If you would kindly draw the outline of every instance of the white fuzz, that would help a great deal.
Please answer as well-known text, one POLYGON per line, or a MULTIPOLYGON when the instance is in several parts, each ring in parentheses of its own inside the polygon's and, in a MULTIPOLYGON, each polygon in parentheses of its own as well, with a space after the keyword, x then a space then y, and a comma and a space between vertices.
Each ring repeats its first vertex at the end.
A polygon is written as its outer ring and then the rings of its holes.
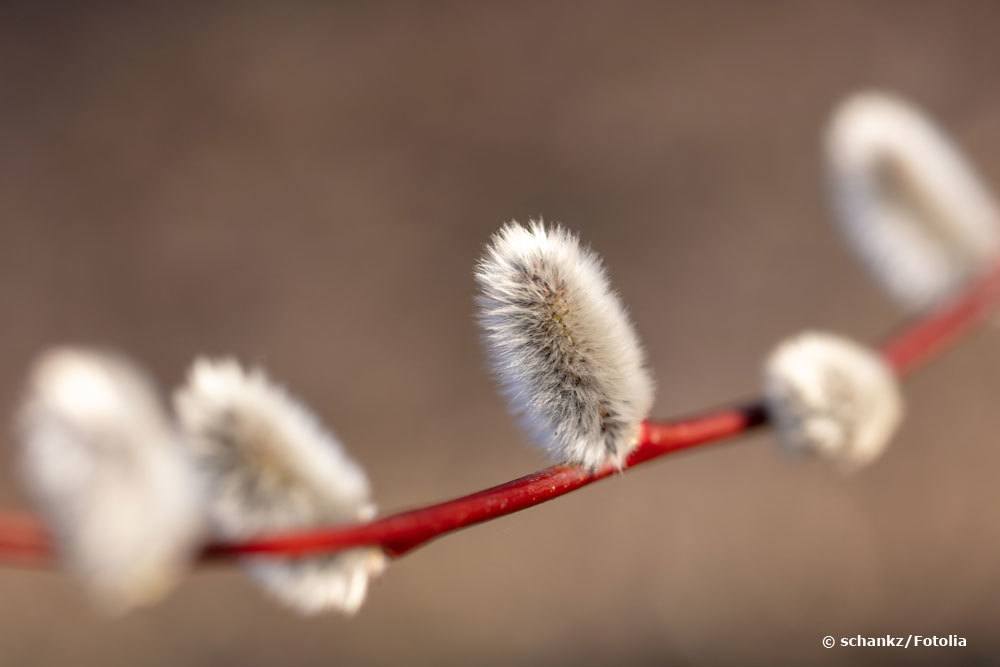
POLYGON ((913 312, 925 309, 952 295, 961 284, 989 264, 1000 249, 997 207, 989 192, 955 146, 932 122, 904 101, 885 94, 869 93, 851 97, 836 110, 828 130, 826 149, 832 195, 839 224, 873 275, 894 300, 913 312))
POLYGON ((202 483, 178 442, 152 386, 143 373, 121 357, 70 348, 48 352, 35 364, 30 379, 29 394, 20 415, 23 469, 31 491, 47 519, 63 558, 101 605, 114 613, 158 600, 170 588, 192 556, 202 529, 202 483))
POLYGON ((808 332, 783 341, 767 360, 764 374, 765 396, 780 443, 790 452, 812 454, 840 463, 846 469, 859 468, 874 461, 887 446, 902 418, 902 401, 897 381, 890 370, 875 352, 844 338, 830 334, 808 332))
MULTIPOLYGON (((220 537, 231 539, 247 538, 271 532, 370 519, 375 514, 365 473, 309 411, 259 371, 246 372, 234 361, 197 360, 193 366, 186 385, 175 394, 176 409, 197 458, 213 476, 209 514, 220 537)), ((364 600, 369 577, 381 571, 385 560, 380 550, 365 547, 332 555, 294 559, 246 558, 249 573, 280 600, 303 613, 311 614, 333 609, 353 614, 364 600)))
POLYGON ((486 254, 477 266, 476 277, 482 291, 479 301, 489 356, 500 382, 515 412, 521 415, 530 435, 555 459, 595 468, 609 461, 620 466, 635 445, 641 421, 647 417, 653 400, 653 383, 644 364, 643 351, 623 305, 611 288, 599 256, 580 246, 577 237, 558 226, 548 228, 536 221, 527 228, 511 221, 495 234, 486 254))

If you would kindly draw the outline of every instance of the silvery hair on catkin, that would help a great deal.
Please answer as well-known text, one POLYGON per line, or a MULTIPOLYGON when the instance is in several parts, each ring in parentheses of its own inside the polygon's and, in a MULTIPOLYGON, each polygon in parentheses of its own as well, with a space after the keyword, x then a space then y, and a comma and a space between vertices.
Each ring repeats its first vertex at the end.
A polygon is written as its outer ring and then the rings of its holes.
POLYGON ((836 109, 826 134, 826 159, 835 220, 871 273, 891 297, 911 312, 919 312, 949 298, 969 279, 985 270, 1000 252, 1000 210, 990 191, 961 151, 948 136, 917 108, 896 96, 871 91, 851 96, 836 109))
MULTIPOLYGON (((349 456, 337 438, 301 403, 259 370, 248 371, 233 360, 198 359, 192 367, 187 384, 175 393, 175 405, 189 448, 211 478, 209 514, 218 537, 235 540, 260 533, 371 519, 375 512, 365 471, 349 456)), ((369 579, 383 570, 385 558, 378 548, 362 548, 304 558, 248 558, 243 560, 251 576, 282 602, 307 615, 334 609, 349 614, 356 612, 365 598, 369 579)))
POLYGON ((32 496, 37 503, 62 559, 102 609, 117 614, 158 601, 170 591, 195 555, 204 524, 204 480, 185 453, 150 377, 130 360, 116 354, 80 347, 60 347, 43 353, 33 365, 19 421, 23 474, 32 496))
POLYGON ((841 336, 823 332, 806 332, 783 340, 767 359, 764 371, 764 393, 779 442, 789 453, 814 455, 835 462, 844 470, 855 470, 874 462, 887 448, 902 419, 903 403, 898 381, 891 370, 875 351, 841 336))
POLYGON ((480 288, 480 318, 491 363, 513 410, 520 415, 532 438, 557 461, 577 463, 594 469, 608 462, 620 466, 635 445, 642 420, 647 417, 653 398, 653 382, 644 364, 644 354, 623 304, 611 288, 600 257, 580 245, 576 236, 562 228, 537 221, 525 227, 515 222, 507 223, 493 237, 475 272, 480 288))

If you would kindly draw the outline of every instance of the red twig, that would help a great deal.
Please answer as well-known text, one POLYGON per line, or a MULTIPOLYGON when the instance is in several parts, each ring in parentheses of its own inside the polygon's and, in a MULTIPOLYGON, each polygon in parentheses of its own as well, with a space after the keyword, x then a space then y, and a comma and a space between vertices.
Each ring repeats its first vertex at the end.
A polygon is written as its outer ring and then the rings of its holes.
MULTIPOLYGON (((389 556, 398 557, 442 535, 546 502, 616 473, 612 466, 593 472, 566 465, 550 467, 527 476, 459 498, 385 517, 365 524, 321 528, 263 537, 241 542, 210 544, 203 551, 203 559, 210 560, 256 554, 295 556, 369 545, 380 545, 389 556)), ((942 351, 985 317, 1000 298, 1000 262, 992 270, 974 282, 958 297, 908 326, 881 346, 881 354, 898 375, 904 377, 942 351)), ((623 471, 645 462, 672 453, 733 438, 768 422, 763 404, 757 401, 673 422, 644 422, 639 444, 623 466, 623 471)), ((0 560, 9 563, 31 565, 47 562, 51 556, 50 544, 39 521, 28 514, 0 514, 0 560)))
POLYGON ((42 523, 31 514, 11 511, 0 515, 0 559, 6 565, 17 565, 31 567, 46 565, 51 559, 49 541, 42 523))
POLYGON ((1000 298, 1000 261, 984 275, 971 283, 962 294, 944 306, 906 327, 898 334, 890 338, 881 348, 882 355, 899 376, 905 376, 938 353, 987 316, 1000 298))
MULTIPOLYGON (((609 476, 616 471, 612 466, 592 473, 579 467, 561 465, 552 467, 489 489, 427 507, 390 516, 370 523, 336 529, 323 529, 265 538, 242 543, 212 545, 204 552, 208 558, 253 553, 301 554, 332 551, 354 546, 378 544, 391 556, 399 556, 443 534, 512 513, 547 501, 609 476)), ((644 422, 639 447, 632 452, 623 468, 627 469, 660 456, 737 435, 765 422, 764 412, 760 404, 718 411, 707 415, 673 423, 644 422)))

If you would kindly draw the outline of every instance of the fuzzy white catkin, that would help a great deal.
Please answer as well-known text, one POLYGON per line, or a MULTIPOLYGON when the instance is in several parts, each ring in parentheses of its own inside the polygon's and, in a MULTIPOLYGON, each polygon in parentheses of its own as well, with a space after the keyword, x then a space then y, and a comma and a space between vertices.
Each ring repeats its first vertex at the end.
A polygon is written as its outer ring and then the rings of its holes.
POLYGON ((39 359, 31 372, 28 393, 19 420, 23 472, 30 489, 56 539, 57 547, 68 568, 78 576, 97 603, 109 611, 120 612, 156 601, 167 592, 193 556, 203 528, 203 483, 179 443, 149 379, 128 361, 118 356, 81 349, 64 348, 48 352, 39 359))
POLYGON ((635 445, 641 422, 647 417, 653 400, 653 382, 645 366, 641 345, 619 297, 612 290, 599 256, 579 244, 578 238, 561 227, 535 222, 526 227, 511 221, 494 235, 484 257, 478 263, 475 275, 481 290, 480 316, 490 360, 514 412, 519 415, 533 439, 556 460, 595 468, 609 462, 620 466, 635 445))
POLYGON ((826 135, 826 157, 836 221, 871 273, 894 300, 910 311, 921 311, 951 296, 964 282, 991 264, 1000 249, 1000 230, 997 205, 986 186, 946 135, 918 110, 900 99, 883 93, 864 93, 850 97, 835 111, 826 135))
POLYGON ((764 372, 765 397, 779 442, 789 452, 816 455, 835 462, 847 470, 863 467, 878 458, 888 445, 902 418, 903 404, 897 380, 887 366, 875 352, 842 337, 827 333, 807 332, 788 339, 781 343, 767 360, 764 372))
MULTIPOLYGON (((196 458, 211 475, 210 517, 218 536, 227 539, 248 538, 266 533, 371 519, 375 511, 365 473, 346 453, 342 446, 305 407, 268 379, 261 370, 247 372, 234 361, 196 360, 186 383, 175 395, 175 406, 196 458)), ((332 609, 352 614, 362 605, 370 577, 382 571, 386 558, 377 548, 361 548, 329 555, 298 558, 250 557, 243 560, 250 575, 278 599, 302 613, 313 614, 332 609)))

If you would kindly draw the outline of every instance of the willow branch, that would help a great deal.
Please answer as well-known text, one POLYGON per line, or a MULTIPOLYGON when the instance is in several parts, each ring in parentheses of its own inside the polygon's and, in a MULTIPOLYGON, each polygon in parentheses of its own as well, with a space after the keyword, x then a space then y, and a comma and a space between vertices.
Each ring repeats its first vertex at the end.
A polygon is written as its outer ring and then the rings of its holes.
MULTIPOLYGON (((364 546, 380 546, 390 557, 399 557, 441 536, 547 502, 619 472, 612 465, 592 472, 575 466, 557 465, 491 488, 442 502, 392 515, 363 524, 328 527, 271 535, 239 542, 223 542, 206 545, 201 558, 211 562, 246 555, 302 556, 364 546)), ((881 356, 902 379, 947 349, 987 317, 1000 297, 1000 262, 985 275, 969 284, 963 293, 941 307, 906 326, 881 346, 881 356)), ((648 461, 688 449, 729 441, 767 424, 768 418, 762 401, 756 400, 684 419, 669 421, 644 421, 638 444, 621 468, 622 473, 648 461)), ((32 515, 13 512, 0 514, 0 561, 12 565, 42 565, 51 561, 52 547, 41 523, 32 515)))

